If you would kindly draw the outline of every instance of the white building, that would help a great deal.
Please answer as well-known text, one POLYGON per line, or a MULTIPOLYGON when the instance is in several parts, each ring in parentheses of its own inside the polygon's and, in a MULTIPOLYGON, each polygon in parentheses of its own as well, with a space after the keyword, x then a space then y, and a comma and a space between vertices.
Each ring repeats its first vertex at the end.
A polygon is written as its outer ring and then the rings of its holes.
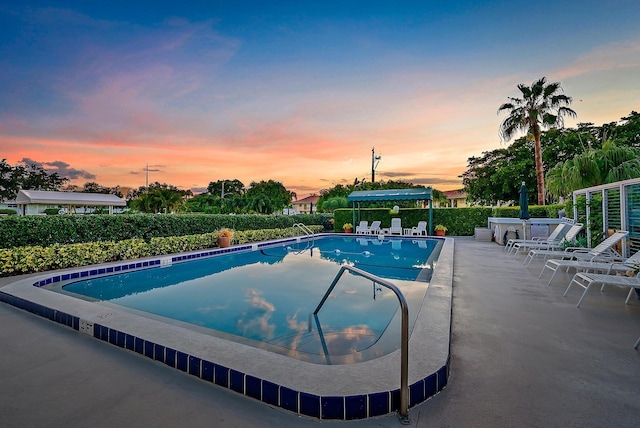
POLYGON ((118 196, 110 194, 69 192, 26 190, 20 190, 15 201, 6 201, 10 203, 16 202, 17 210, 20 215, 40 215, 44 214, 46 209, 53 208, 57 208, 66 213, 90 213, 97 207, 108 207, 110 215, 114 213, 114 207, 126 207, 126 201, 118 196))

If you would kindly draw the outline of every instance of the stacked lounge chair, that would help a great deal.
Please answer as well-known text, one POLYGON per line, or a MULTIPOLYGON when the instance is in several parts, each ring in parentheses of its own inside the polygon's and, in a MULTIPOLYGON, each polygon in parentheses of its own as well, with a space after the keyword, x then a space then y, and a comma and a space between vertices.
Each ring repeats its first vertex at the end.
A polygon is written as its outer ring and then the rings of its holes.
POLYGON ((509 239, 505 245, 504 250, 505 252, 510 253, 512 252, 513 248, 516 244, 524 244, 529 243, 531 244, 548 243, 560 242, 564 236, 568 229, 569 223, 564 222, 557 225, 550 235, 545 239, 509 239))
POLYGON ((533 249, 546 250, 557 250, 561 249, 564 243, 573 243, 576 239, 583 227, 583 223, 577 223, 572 225, 565 231, 564 236, 557 240, 549 242, 545 241, 522 243, 515 243, 512 247, 513 254, 517 254, 521 250, 529 250, 533 249))
POLYGON ((592 249, 584 248, 569 247, 564 250, 536 249, 531 249, 524 261, 528 267, 534 257, 543 256, 546 258, 567 259, 573 259, 587 261, 622 261, 625 259, 612 248, 629 234, 627 231, 617 231, 592 249))

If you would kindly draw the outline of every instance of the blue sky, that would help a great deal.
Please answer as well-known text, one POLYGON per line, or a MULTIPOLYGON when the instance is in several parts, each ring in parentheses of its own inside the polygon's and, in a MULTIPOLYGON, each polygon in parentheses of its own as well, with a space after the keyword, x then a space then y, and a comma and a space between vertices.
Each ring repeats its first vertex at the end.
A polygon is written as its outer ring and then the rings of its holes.
POLYGON ((579 116, 567 126, 580 122, 609 123, 640 107, 640 8, 635 1, 596 1, 394 2, 164 2, 8 1, 0 4, 0 147, 8 163, 35 162, 72 179, 76 185, 92 180, 104 185, 143 186, 145 167, 150 164, 150 179, 197 191, 218 179, 277 180, 301 196, 370 175, 372 146, 382 158, 375 176, 379 179, 399 179, 447 190, 458 188, 468 158, 507 144, 499 141, 497 108, 510 96, 518 96, 516 86, 546 76, 549 81, 560 81, 579 116))

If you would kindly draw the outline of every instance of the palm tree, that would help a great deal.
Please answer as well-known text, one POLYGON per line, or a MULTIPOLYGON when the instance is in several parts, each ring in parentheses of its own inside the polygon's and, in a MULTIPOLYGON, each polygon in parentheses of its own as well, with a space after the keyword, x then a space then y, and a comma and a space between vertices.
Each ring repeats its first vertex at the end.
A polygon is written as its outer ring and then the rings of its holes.
POLYGON ((584 188, 640 177, 640 149, 627 146, 617 145, 611 140, 603 142, 602 149, 590 149, 564 162, 560 162, 548 171, 546 177, 550 194, 559 197, 569 196, 573 191, 584 188))
POLYGON ((510 115, 500 124, 500 135, 505 141, 509 141, 518 131, 524 131, 533 135, 534 143, 534 157, 535 161, 538 204, 545 205, 544 169, 542 161, 540 138, 542 129, 563 126, 563 116, 576 117, 576 112, 566 106, 572 103, 572 98, 565 95, 559 94, 562 90, 559 82, 546 84, 546 76, 532 83, 531 87, 521 84, 516 85, 522 94, 522 98, 507 97, 510 101, 501 105, 498 110, 498 114, 506 110, 510 115))

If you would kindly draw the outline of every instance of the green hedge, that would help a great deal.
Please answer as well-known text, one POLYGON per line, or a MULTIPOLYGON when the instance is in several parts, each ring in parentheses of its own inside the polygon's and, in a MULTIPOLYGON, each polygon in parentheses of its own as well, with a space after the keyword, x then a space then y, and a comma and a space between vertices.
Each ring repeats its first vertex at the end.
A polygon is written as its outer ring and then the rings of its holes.
POLYGON ((147 241, 157 237, 180 236, 211 233, 223 228, 230 228, 238 231, 287 228, 296 223, 303 223, 307 225, 327 225, 331 215, 321 214, 288 216, 242 215, 207 215, 203 214, 161 215, 146 214, 132 215, 66 215, 44 216, 3 216, 0 220, 0 248, 7 248, 27 246, 50 246, 56 244, 65 244, 106 241, 119 241, 139 238, 147 241))
MULTIPOLYGON (((47 247, 37 246, 28 246, 9 249, 0 249, 0 276, 6 276, 31 273, 110 262, 213 248, 217 246, 217 232, 204 234, 167 237, 156 237, 146 241, 140 238, 117 241, 106 241, 72 244, 56 244, 47 247)), ((292 236, 292 228, 236 231, 233 238, 233 244, 242 244, 292 236)), ((311 225, 310 228, 316 233, 322 231, 323 227, 319 225, 311 225)))
MULTIPOLYGON (((487 227, 487 221, 489 217, 502 217, 517 218, 519 214, 519 207, 499 207, 433 208, 433 226, 440 224, 447 226, 447 235, 460 236, 470 236, 474 235, 476 227, 487 227)), ((381 220, 381 227, 389 227, 393 217, 399 217, 404 228, 417 226, 419 221, 429 221, 429 210, 413 208, 409 209, 403 208, 397 213, 392 213, 389 209, 383 208, 359 209, 360 220, 365 220, 370 223, 376 220, 381 220)), ((529 206, 529 213, 532 218, 556 218, 558 210, 565 208, 564 204, 542 206, 529 206)), ((342 224, 347 223, 353 223, 353 209, 339 209, 334 212, 335 232, 342 232, 342 224)), ((356 218, 354 228, 357 224, 358 218, 358 211, 356 208, 355 212, 356 218)))

